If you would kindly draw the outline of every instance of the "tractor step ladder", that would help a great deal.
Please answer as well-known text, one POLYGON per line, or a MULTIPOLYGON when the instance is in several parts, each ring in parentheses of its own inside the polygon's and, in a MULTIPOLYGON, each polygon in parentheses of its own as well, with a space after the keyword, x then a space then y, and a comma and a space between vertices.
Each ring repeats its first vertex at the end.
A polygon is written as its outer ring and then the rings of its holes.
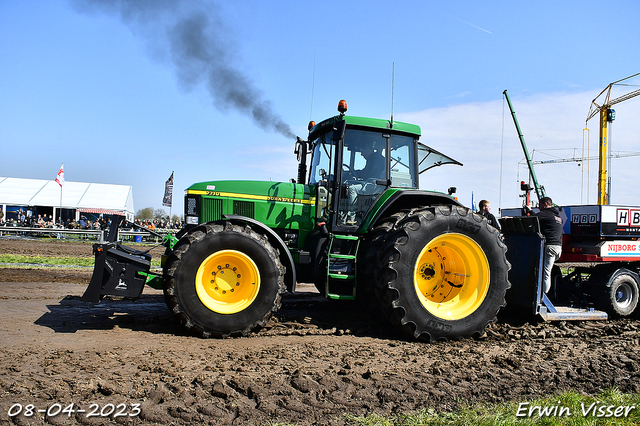
POLYGON ((326 285, 326 297, 330 299, 349 300, 354 300, 356 295, 356 263, 359 244, 359 237, 347 235, 331 235, 327 259, 328 263, 326 285))

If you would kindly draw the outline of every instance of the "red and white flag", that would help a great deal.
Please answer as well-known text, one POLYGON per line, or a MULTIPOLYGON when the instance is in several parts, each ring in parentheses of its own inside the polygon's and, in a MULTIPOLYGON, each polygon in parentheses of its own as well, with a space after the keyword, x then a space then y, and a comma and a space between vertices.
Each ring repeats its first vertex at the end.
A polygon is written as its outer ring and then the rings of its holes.
POLYGON ((64 178, 63 163, 60 168, 56 178, 55 181, 62 187, 64 183, 64 178))

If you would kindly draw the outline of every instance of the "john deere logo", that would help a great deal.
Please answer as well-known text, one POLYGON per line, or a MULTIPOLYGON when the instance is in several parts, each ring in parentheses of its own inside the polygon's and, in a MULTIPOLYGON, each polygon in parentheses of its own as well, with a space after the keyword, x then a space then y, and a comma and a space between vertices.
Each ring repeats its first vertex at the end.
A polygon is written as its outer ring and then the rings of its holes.
POLYGON ((118 284, 115 289, 117 290, 121 290, 126 291, 128 287, 126 283, 126 282, 121 279, 119 279, 118 284))

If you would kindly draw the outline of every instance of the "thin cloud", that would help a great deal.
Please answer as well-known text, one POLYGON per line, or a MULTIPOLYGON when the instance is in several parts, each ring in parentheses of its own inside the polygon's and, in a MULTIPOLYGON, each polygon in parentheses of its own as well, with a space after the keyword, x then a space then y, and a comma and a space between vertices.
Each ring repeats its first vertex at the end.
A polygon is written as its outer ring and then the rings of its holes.
POLYGON ((469 91, 464 91, 457 94, 447 97, 448 99, 453 98, 463 98, 471 95, 473 93, 469 91))
POLYGON ((492 34, 492 32, 478 26, 463 20, 458 18, 454 18, 457 19, 459 21, 472 27, 487 33, 492 34))

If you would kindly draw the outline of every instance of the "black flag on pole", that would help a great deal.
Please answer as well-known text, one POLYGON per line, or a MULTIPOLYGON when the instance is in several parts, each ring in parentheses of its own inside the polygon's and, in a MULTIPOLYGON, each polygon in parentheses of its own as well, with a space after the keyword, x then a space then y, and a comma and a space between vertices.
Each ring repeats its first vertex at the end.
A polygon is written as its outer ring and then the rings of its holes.
POLYGON ((174 181, 174 173, 173 171, 170 177, 166 182, 165 185, 165 190, 162 205, 165 206, 171 207, 172 205, 173 179, 174 181))

